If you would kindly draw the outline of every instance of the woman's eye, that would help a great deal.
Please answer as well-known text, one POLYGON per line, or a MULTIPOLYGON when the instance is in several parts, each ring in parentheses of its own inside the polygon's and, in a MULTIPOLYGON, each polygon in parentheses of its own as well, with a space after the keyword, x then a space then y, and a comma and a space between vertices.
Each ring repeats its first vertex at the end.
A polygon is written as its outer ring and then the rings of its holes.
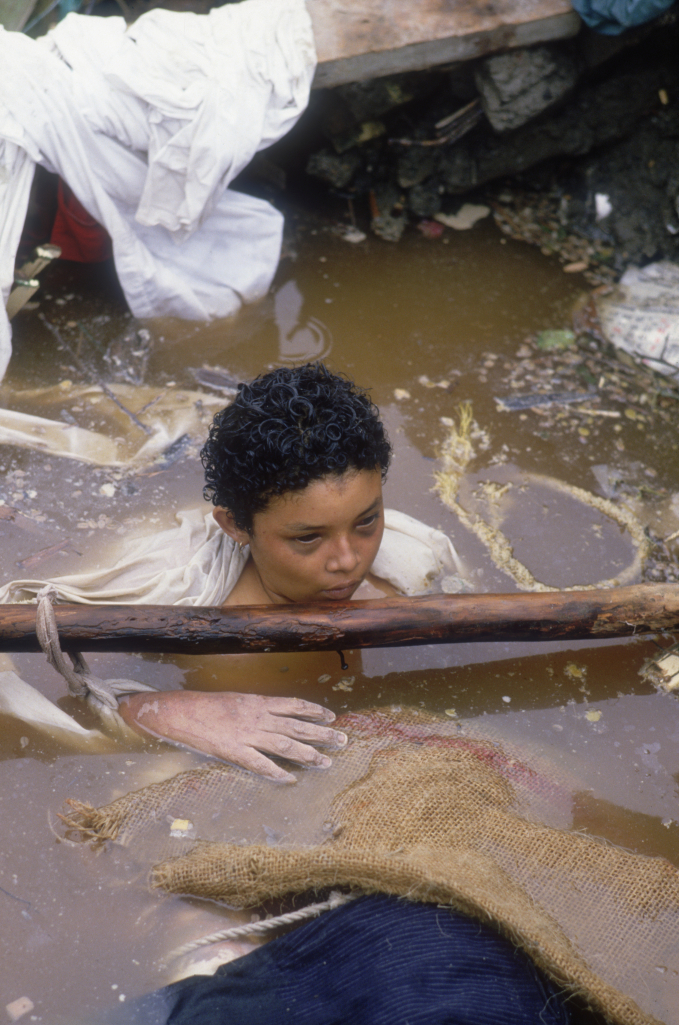
POLYGON ((310 544, 316 540, 320 536, 316 534, 311 534, 298 537, 295 540, 303 544, 310 544))
POLYGON ((368 527, 374 524, 378 518, 378 514, 376 513, 359 522, 357 526, 360 527, 368 527))

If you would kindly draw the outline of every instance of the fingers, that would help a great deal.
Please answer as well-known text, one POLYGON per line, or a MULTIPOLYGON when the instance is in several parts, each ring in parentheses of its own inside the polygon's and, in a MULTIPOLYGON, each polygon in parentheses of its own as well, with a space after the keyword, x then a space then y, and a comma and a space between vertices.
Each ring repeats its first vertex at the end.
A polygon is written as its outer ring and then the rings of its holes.
POLYGON ((247 748, 235 755, 230 753, 226 760, 234 762, 244 768, 273 781, 285 783, 296 783, 296 777, 291 773, 276 764, 259 751, 252 748, 247 748))
POLYGON ((272 715, 297 716, 316 722, 327 723, 334 721, 336 717, 332 711, 317 704, 298 698, 273 698, 267 698, 267 709, 272 715))
POLYGON ((271 733, 261 735, 255 742, 257 748, 266 752, 309 767, 328 768, 332 763, 331 759, 326 755, 318 751, 313 747, 298 742, 290 737, 271 733))
POLYGON ((334 749, 340 749, 347 745, 347 735, 336 730, 295 719, 284 719, 276 715, 272 720, 271 732, 280 733, 291 738, 334 749))

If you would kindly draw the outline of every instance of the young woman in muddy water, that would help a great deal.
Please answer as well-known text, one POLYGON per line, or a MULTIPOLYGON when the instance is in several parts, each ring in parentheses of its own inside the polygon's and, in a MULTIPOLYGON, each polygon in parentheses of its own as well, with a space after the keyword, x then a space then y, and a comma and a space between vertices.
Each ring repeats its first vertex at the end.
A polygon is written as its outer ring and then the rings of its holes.
MULTIPOLYGON (((370 573, 384 534, 382 487, 392 450, 377 411, 366 394, 349 381, 331 373, 322 365, 308 365, 295 369, 278 369, 240 388, 235 402, 216 416, 202 454, 207 480, 205 492, 215 505, 214 519, 240 550, 249 549, 249 557, 225 605, 250 605, 322 601, 346 601, 355 597, 397 596, 392 585, 370 573)), ((137 694, 120 702, 120 712, 126 723, 137 731, 176 741, 280 781, 295 781, 293 776, 266 756, 274 755, 308 766, 327 767, 331 760, 315 747, 338 748, 346 743, 345 735, 326 726, 336 717, 328 709, 301 699, 226 692, 176 691, 154 694, 137 694)), ((242 672, 245 660, 230 658, 231 666, 242 672)))
MULTIPOLYGON (((125 1012, 125 1025, 212 1025, 221 1021, 260 1025, 289 1021, 313 1025, 349 1022, 356 1025, 418 1021, 434 1025, 538 1025, 568 1025, 568 1011, 558 992, 511 943, 477 921, 430 905, 405 902, 389 896, 371 896, 354 902, 248 953, 242 950, 213 976, 195 975, 144 998, 125 1012)), ((372 573, 386 530, 381 487, 392 451, 375 406, 351 382, 329 373, 322 365, 308 365, 295 370, 277 370, 241 387, 234 403, 217 415, 202 455, 216 522, 237 547, 248 550, 248 559, 226 600, 226 605, 293 604, 297 602, 334 601, 399 593, 388 581, 372 573)), ((326 767, 331 761, 315 747, 336 748, 346 744, 345 735, 324 725, 334 719, 333 713, 308 701, 248 694, 184 691, 130 696, 120 706, 125 721, 135 729, 183 743, 281 781, 295 778, 266 756, 275 755, 308 766, 326 767)))

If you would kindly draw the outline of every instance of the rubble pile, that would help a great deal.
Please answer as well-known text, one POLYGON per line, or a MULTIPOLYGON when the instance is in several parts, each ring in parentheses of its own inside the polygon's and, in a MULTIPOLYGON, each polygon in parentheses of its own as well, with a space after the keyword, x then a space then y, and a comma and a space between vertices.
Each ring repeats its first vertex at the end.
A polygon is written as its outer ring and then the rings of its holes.
POLYGON ((323 182, 332 196, 349 202, 348 219, 391 241, 397 241, 408 223, 454 214, 465 201, 491 203, 496 221, 505 233, 532 243, 583 271, 594 285, 614 281, 629 264, 679 257, 679 75, 675 58, 679 37, 677 15, 671 12, 654 23, 611 40, 584 29, 576 39, 514 51, 427 72, 411 73, 318 92, 306 117, 316 130, 312 151, 307 153, 306 174, 323 182))

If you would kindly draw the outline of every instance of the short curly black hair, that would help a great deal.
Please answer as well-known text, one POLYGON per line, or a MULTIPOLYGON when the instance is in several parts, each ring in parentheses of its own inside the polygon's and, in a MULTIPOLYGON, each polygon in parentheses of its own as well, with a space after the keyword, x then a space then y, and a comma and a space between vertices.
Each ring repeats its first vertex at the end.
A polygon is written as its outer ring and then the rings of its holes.
POLYGON ((203 496, 215 505, 228 509, 240 529, 251 531, 254 514, 264 510, 273 496, 303 489, 311 483, 328 475, 339 475, 348 470, 379 469, 385 479, 391 456, 391 446, 378 412, 366 392, 344 376, 330 372, 323 363, 310 363, 296 368, 280 368, 238 386, 238 393, 233 403, 215 415, 207 441, 201 452, 206 480, 203 496))

